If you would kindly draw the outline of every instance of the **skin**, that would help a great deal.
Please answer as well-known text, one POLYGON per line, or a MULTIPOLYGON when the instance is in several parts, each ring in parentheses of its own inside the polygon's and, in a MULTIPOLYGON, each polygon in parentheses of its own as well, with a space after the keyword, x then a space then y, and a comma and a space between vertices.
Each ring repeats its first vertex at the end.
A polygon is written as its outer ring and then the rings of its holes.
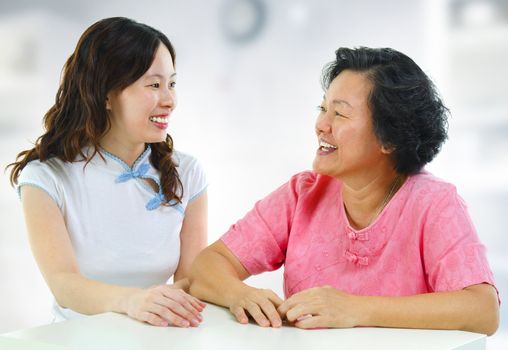
MULTIPOLYGON (((485 284, 473 285, 458 291, 433 293, 402 297, 380 297, 351 295, 326 285, 302 291, 284 301, 269 290, 256 289, 243 283, 250 275, 223 242, 219 240, 208 247, 199 255, 192 267, 190 292, 197 297, 229 308, 240 323, 248 323, 248 314, 261 326, 279 327, 284 319, 298 328, 332 327, 337 328, 364 326, 466 330, 491 335, 497 330, 499 323, 499 308, 496 290, 491 285, 485 284)), ((318 148, 313 165, 315 172, 339 178, 343 183, 343 198, 350 224, 358 229, 368 226, 379 212, 380 206, 392 187, 397 176, 390 158, 391 148, 381 144, 374 133, 367 99, 373 86, 364 74, 346 70, 339 74, 331 83, 320 106, 315 130, 318 139, 336 147, 330 153, 318 148)), ((395 191, 403 184, 401 180, 395 191)))
MULTIPOLYGON (((81 275, 63 216, 56 204, 45 192, 35 187, 23 186, 20 190, 30 245, 38 265, 49 287, 60 305, 88 315, 111 311, 126 314, 135 319, 157 326, 173 325, 183 327, 198 326, 202 320, 201 314, 205 304, 187 293, 189 284, 187 278, 192 261, 207 244, 207 194, 203 194, 187 206, 184 220, 180 234, 181 246, 181 254, 179 264, 174 276, 175 284, 154 286, 146 289, 125 287, 108 284, 89 279, 81 275)), ((167 130, 156 127, 149 118, 154 115, 170 115, 176 105, 174 86, 175 73, 171 56, 166 47, 161 45, 157 51, 154 61, 146 73, 137 81, 123 90, 108 93, 107 107, 111 120, 111 128, 101 141, 101 146, 119 157, 131 166, 144 150, 145 143, 165 140, 167 130)))

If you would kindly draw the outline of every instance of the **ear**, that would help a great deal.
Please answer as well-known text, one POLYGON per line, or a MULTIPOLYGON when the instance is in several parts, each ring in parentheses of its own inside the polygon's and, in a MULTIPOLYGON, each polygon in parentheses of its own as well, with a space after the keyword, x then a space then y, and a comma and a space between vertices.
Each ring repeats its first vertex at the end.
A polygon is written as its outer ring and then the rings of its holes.
POLYGON ((110 102, 109 93, 106 97, 106 110, 110 111, 111 110, 111 106, 110 102))
POLYGON ((388 155, 392 153, 395 149, 395 147, 391 145, 382 145, 381 148, 381 153, 388 155))

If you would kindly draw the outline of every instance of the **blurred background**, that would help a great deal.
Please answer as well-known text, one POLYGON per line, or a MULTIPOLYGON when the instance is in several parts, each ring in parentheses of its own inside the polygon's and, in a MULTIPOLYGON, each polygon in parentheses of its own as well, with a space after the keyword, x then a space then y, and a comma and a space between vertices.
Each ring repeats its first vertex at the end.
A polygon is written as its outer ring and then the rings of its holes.
MULTIPOLYGON (((508 256, 508 239, 503 218, 508 212, 508 104, 508 0, 386 0, 382 1, 270 0, 184 0, 134 1, 0 0, 0 165, 2 169, 22 150, 29 148, 42 131, 41 118, 54 101, 62 67, 82 32, 94 22, 105 17, 124 16, 146 23, 165 32, 176 47, 179 105, 169 126, 177 149, 198 156, 208 173, 210 203, 210 243, 218 238, 258 200, 286 181, 296 172, 309 169, 317 146, 313 129, 317 106, 323 94, 319 80, 322 66, 333 58, 334 50, 340 46, 392 47, 409 55, 432 77, 452 113, 448 140, 439 156, 427 168, 438 176, 454 183, 469 205, 470 213, 485 244, 503 302, 501 328, 488 342, 488 349, 506 349, 508 342, 508 256)), ((8 180, 9 173, 2 172, 0 182, 0 333, 47 323, 51 320, 50 309, 52 298, 36 266, 28 245, 20 203, 8 180)), ((274 289, 282 296, 282 271, 251 277, 250 284, 274 289)))

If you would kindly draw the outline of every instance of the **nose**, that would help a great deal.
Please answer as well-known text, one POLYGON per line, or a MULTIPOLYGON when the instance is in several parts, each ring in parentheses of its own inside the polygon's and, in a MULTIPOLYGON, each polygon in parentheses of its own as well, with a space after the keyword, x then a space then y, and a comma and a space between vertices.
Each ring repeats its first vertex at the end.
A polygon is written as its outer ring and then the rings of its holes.
POLYGON ((328 115, 331 113, 322 111, 323 112, 320 112, 316 120, 315 128, 316 132, 316 134, 329 133, 331 132, 331 119, 328 115))
POLYGON ((174 88, 167 87, 163 89, 161 89, 160 104, 164 107, 170 108, 171 110, 175 108, 177 103, 176 93, 174 89, 174 88))

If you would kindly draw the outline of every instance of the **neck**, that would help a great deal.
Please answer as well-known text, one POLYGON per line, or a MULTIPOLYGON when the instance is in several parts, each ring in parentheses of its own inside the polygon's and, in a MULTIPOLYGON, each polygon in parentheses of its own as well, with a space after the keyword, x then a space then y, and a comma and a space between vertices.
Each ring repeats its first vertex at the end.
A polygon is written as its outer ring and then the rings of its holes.
POLYGON ((405 178, 401 175, 397 174, 394 170, 390 170, 373 176, 363 178, 359 177, 355 177, 352 181, 344 181, 342 191, 344 205, 351 227, 358 229, 362 229, 370 225, 376 218, 403 183, 405 178))

